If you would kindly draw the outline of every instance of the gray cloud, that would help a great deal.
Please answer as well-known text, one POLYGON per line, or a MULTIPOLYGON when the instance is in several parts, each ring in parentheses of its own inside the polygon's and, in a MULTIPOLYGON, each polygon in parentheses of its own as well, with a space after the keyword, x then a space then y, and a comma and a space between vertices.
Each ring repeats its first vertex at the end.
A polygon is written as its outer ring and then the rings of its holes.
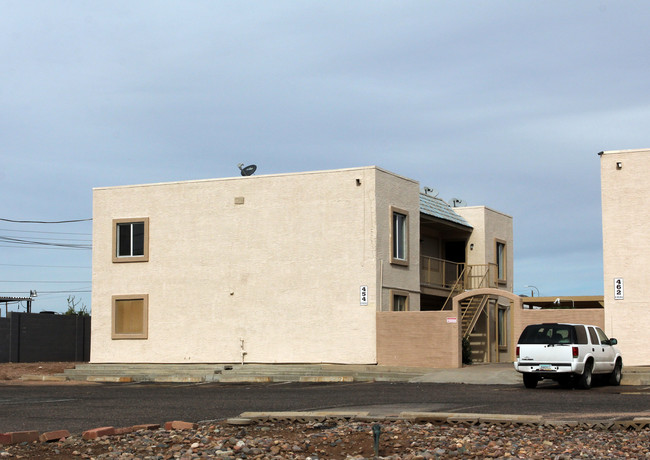
MULTIPOLYGON (((602 294, 599 167, 598 150, 648 147, 647 130, 650 113, 647 15, 650 7, 644 2, 488 2, 283 2, 261 3, 221 2, 5 2, 0 17, 1 60, 0 99, 1 193, 5 197, 2 217, 60 219, 91 216, 91 187, 237 175, 237 162, 257 163, 261 174, 337 168, 375 164, 439 189, 443 197, 461 196, 471 204, 485 204, 515 217, 515 292, 523 291, 523 284, 534 284, 549 294, 602 294)), ((80 254, 4 248, 11 261, 84 260, 80 254)), ((61 273, 36 269, 20 275, 32 279, 49 279, 61 273)), ((1 277, 10 279, 9 268, 0 266, 1 277)), ((23 288, 2 285, 8 292, 23 288)), ((91 279, 88 270, 78 276, 91 279)))

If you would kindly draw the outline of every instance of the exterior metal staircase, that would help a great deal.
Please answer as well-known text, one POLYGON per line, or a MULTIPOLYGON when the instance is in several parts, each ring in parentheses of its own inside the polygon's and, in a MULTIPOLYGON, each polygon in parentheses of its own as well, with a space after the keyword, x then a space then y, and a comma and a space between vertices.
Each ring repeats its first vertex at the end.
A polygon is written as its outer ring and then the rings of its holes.
POLYGON ((459 277, 456 280, 451 289, 449 294, 446 299, 443 305, 442 310, 446 309, 449 304, 450 307, 452 298, 457 295, 465 291, 464 283, 465 273, 468 267, 465 267, 461 272, 459 277))
POLYGON ((466 265, 460 273, 454 284, 452 286, 448 296, 443 305, 442 310, 444 310, 451 305, 453 297, 465 291, 487 287, 493 287, 493 286, 490 280, 491 268, 491 264, 485 265, 466 265))
POLYGON ((460 303, 461 317, 461 324, 463 336, 464 338, 468 338, 477 322, 480 315, 483 311, 489 300, 489 295, 472 296, 460 303))

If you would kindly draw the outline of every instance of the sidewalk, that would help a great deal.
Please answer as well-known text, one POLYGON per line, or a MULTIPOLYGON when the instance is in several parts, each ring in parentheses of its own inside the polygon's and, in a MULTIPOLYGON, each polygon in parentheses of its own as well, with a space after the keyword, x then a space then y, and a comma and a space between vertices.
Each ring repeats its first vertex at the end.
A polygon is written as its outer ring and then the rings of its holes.
POLYGON ((498 364, 475 364, 458 369, 437 369, 422 376, 410 380, 410 382, 445 383, 484 384, 506 385, 513 384, 522 384, 522 378, 520 374, 514 370, 512 363, 502 363, 498 364))
MULTIPOLYGON (((48 377, 39 375, 23 376, 23 380, 42 380, 108 382, 179 382, 194 383, 207 382, 240 383, 300 382, 309 383, 383 381, 421 383, 451 383, 474 384, 511 385, 522 384, 522 376, 514 370, 512 363, 475 364, 457 369, 441 369, 367 365, 323 364, 236 364, 229 365, 219 364, 78 364, 75 369, 66 369, 64 373, 48 377)), ((650 385, 650 367, 624 368, 622 385, 650 385)))

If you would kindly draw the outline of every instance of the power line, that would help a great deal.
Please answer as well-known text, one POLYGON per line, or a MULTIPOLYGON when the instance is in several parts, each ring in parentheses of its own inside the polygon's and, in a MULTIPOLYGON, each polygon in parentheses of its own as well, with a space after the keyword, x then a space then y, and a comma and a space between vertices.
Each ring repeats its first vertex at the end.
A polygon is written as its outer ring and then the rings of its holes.
POLYGON ((69 248, 84 249, 92 249, 91 245, 78 244, 56 243, 50 243, 41 241, 31 240, 26 240, 22 239, 3 236, 0 236, 0 241, 8 243, 12 243, 20 245, 36 245, 49 246, 69 248))
POLYGON ((88 269, 92 267, 90 266, 74 266, 52 265, 39 265, 17 264, 10 264, 0 263, 0 266, 24 267, 45 268, 65 268, 84 269, 88 269))
POLYGON ((82 219, 71 220, 53 221, 47 221, 25 220, 15 220, 3 218, 0 218, 0 221, 15 223, 41 224, 53 224, 74 223, 79 222, 92 221, 92 218, 82 219))
POLYGON ((6 231, 18 233, 29 233, 50 234, 73 235, 78 235, 89 236, 93 233, 83 232, 59 232, 47 231, 25 230, 20 230, 4 228, 0 228, 0 231, 6 231))
MULTIPOLYGON (((44 291, 38 290, 38 297, 35 299, 42 297, 46 295, 55 294, 78 293, 90 293, 92 289, 88 288, 84 288, 80 289, 75 289, 55 291, 44 291)), ((23 293, 26 291, 2 291, 2 293, 9 294, 14 294, 23 293)))
MULTIPOLYGON (((66 241, 87 242, 92 242, 92 240, 91 239, 81 238, 72 238, 52 237, 36 237, 39 239, 29 240, 21 240, 19 241, 24 241, 39 242, 44 240, 53 241, 66 241)), ((1 238, 13 238, 15 237, 6 236, 4 237, 1 238)))
POLYGON ((68 280, 64 281, 54 281, 32 280, 12 280, 14 281, 6 280, 0 280, 0 283, 41 283, 46 284, 44 283, 51 284, 71 284, 88 283, 91 281, 87 280, 79 280, 81 281, 76 280, 72 281, 68 280))
POLYGON ((84 250, 88 250, 92 248, 90 247, 48 247, 33 245, 35 246, 17 245, 0 245, 0 247, 8 248, 29 249, 38 249, 61 250, 65 250, 72 249, 77 250, 79 249, 84 250))

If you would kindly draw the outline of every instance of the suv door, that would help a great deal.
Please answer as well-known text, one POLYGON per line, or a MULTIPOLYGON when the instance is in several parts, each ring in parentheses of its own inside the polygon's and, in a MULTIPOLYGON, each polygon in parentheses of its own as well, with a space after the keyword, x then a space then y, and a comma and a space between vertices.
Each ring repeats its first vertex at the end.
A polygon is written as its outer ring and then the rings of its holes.
POLYGON ((591 342, 591 348, 594 358, 594 362, 593 373, 602 373, 607 372, 611 369, 613 369, 613 356, 609 357, 610 352, 613 352, 613 348, 605 343, 608 339, 604 333, 600 328, 589 326, 588 329, 591 342), (611 367, 608 362, 612 362, 611 367))
POLYGON ((600 328, 596 327, 596 331, 598 335, 600 342, 601 360, 599 369, 603 372, 610 372, 614 369, 616 354, 614 347, 609 343, 609 339, 606 335, 600 328))

